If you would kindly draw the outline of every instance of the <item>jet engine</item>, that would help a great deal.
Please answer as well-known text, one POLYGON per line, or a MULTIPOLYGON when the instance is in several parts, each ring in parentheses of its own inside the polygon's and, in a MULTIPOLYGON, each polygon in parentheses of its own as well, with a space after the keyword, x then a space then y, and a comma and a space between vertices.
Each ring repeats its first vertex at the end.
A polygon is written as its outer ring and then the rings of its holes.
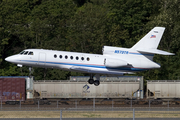
POLYGON ((129 65, 128 64, 127 62, 119 59, 105 58, 104 61, 104 65, 107 67, 115 68, 125 66, 129 65))

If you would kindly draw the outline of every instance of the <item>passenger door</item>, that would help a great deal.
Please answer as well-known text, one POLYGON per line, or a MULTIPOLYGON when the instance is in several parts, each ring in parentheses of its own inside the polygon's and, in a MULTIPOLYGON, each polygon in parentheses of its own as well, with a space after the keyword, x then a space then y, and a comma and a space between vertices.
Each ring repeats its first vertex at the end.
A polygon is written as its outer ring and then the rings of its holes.
POLYGON ((44 53, 39 53, 38 65, 41 66, 45 66, 46 62, 46 54, 44 53))

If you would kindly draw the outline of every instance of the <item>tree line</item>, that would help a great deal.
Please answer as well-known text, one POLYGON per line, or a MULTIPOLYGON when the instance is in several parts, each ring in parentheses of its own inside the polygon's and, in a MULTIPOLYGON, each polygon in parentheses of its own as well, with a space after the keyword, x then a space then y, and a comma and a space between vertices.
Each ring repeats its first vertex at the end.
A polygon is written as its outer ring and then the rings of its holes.
MULTIPOLYGON (((161 68, 159 69, 136 73, 137 75, 141 75, 145 77, 145 79, 177 79, 180 74, 180 48, 179 50, 180 40, 180 1, 176 0, 98 0, 0 0, 0 72, 0 76, 25 76, 29 75, 28 67, 24 67, 20 68, 13 64, 9 63, 4 60, 6 57, 20 52, 25 49, 30 48, 52 49, 55 50, 101 54, 104 45, 130 48, 148 32, 156 26, 161 26, 166 28, 158 49, 167 51, 177 54, 174 56, 169 56, 155 55, 154 61, 161 64, 161 68)), ((69 76, 86 75, 81 73, 71 72, 53 69, 34 68, 33 76, 37 79, 52 79, 50 80, 59 79, 68 79, 69 76)))

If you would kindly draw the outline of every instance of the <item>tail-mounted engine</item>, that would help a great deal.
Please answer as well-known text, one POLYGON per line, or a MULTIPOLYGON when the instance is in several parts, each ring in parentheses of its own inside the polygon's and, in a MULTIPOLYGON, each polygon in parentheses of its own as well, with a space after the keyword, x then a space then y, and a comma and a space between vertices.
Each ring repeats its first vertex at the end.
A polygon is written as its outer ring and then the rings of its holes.
POLYGON ((125 61, 118 59, 105 58, 104 61, 104 65, 107 67, 114 68, 126 66, 129 64, 125 61))

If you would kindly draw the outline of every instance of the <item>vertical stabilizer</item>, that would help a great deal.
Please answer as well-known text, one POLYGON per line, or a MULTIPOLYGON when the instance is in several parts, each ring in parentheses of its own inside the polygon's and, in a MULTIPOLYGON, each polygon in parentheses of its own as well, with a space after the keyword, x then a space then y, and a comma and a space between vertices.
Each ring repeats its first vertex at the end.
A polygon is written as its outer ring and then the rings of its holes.
POLYGON ((163 27, 155 27, 147 34, 138 42, 130 49, 138 50, 136 49, 157 49, 158 46, 164 32, 165 28, 163 27))

